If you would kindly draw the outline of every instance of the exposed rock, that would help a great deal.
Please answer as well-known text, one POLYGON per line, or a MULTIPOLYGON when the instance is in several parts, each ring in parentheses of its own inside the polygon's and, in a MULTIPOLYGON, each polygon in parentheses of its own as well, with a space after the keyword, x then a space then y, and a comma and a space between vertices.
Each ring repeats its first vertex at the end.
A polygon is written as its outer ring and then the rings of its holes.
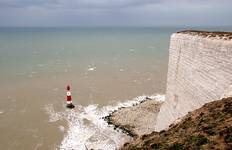
POLYGON ((155 124, 157 115, 161 106, 162 102, 158 102, 158 101, 147 98, 147 99, 143 101, 139 104, 131 107, 122 108, 105 117, 105 120, 110 124, 114 125, 116 130, 118 128, 122 130, 129 135, 133 137, 147 133, 151 133, 155 128, 155 124))
POLYGON ((74 106, 71 102, 71 104, 67 104, 66 107, 70 109, 71 109, 75 108, 75 104, 74 106))

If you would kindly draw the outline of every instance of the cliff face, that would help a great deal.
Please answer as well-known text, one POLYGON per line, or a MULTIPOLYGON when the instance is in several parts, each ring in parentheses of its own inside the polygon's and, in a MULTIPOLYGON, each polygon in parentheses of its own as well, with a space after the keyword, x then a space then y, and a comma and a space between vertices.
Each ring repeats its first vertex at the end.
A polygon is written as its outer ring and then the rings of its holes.
POLYGON ((169 59, 168 72, 166 96, 166 101, 162 106, 156 121, 156 125, 155 129, 159 131, 168 127, 172 122, 188 113, 188 112, 196 109, 200 107, 204 104, 211 101, 218 99, 222 97, 226 97, 231 95, 232 87, 232 33, 203 32, 188 31, 172 34, 171 39, 169 53, 169 59))

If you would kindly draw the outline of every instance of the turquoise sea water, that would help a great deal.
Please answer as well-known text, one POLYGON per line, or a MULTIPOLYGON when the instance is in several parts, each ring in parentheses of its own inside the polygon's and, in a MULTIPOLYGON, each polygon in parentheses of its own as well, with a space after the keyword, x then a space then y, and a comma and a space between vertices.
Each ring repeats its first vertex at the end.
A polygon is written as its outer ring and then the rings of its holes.
MULTIPOLYGON (((165 88, 168 59, 169 38, 172 33, 185 28, 131 28, 127 27, 115 28, 111 27, 107 28, 99 28, 0 28, 0 118, 1 122, 0 127, 0 149, 55 149, 64 141, 64 137, 70 134, 68 122, 64 116, 60 117, 63 113, 68 113, 65 107, 65 86, 70 83, 72 90, 73 102, 77 105, 81 107, 78 111, 88 110, 95 111, 97 106, 92 104, 98 104, 100 108, 105 108, 102 106, 114 105, 119 102, 125 101, 141 95, 153 95, 165 93, 165 88), (49 121, 52 114, 54 119, 49 121)), ((218 30, 231 31, 230 28, 206 28, 212 30, 218 30)), ((113 145, 118 142, 113 141, 113 145)))

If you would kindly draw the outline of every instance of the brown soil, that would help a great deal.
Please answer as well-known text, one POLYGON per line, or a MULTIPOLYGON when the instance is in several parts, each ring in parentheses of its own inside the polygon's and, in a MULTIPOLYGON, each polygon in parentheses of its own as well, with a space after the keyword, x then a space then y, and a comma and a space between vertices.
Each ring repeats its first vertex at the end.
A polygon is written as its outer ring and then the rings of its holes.
POLYGON ((129 143, 124 144, 124 147, 120 150, 153 150, 157 149, 162 150, 171 150, 192 149, 196 150, 201 149, 216 149, 220 150, 222 149, 227 150, 232 149, 232 97, 228 98, 225 98, 221 100, 212 102, 206 104, 201 108, 187 114, 180 123, 170 125, 169 129, 165 131, 158 132, 154 132, 150 134, 144 135, 137 138, 129 143))

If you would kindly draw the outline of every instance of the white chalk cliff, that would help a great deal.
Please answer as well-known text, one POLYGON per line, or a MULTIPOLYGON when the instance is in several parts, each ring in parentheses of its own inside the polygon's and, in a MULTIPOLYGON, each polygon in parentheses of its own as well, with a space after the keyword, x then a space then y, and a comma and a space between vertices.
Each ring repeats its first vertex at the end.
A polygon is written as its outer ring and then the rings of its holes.
POLYGON ((201 32, 188 31, 172 34, 171 39, 169 53, 169 58, 168 73, 166 95, 166 101, 162 106, 156 121, 156 131, 162 130, 166 128, 177 119, 182 117, 190 111, 200 108, 203 104, 219 99, 223 97, 232 96, 232 33, 201 32))

